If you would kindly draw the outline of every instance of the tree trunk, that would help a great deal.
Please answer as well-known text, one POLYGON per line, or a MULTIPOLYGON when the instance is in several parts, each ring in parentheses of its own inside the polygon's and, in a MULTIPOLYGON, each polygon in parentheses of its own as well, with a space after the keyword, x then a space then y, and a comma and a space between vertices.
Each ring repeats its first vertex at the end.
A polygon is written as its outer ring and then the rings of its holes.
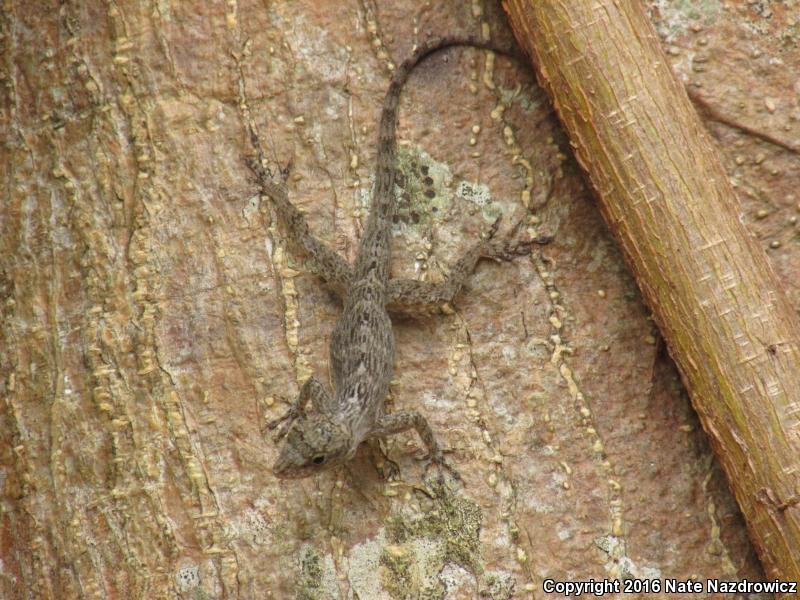
MULTIPOLYGON (((634 285, 589 195, 545 94, 519 64, 470 49, 455 49, 426 61, 410 78, 400 104, 399 207, 392 268, 396 276, 436 279, 503 212, 507 223, 527 208, 533 233, 552 233, 556 241, 534 256, 480 265, 449 316, 395 322, 397 353, 389 409, 423 412, 464 480, 463 490, 442 489, 425 477, 419 440, 412 434, 393 437, 384 450, 401 468, 401 481, 387 483, 377 475, 367 448, 341 469, 311 479, 279 482, 269 472, 278 450, 260 431, 312 372, 327 383, 328 343, 341 304, 287 245, 245 164, 251 149, 244 120, 249 113, 277 167, 289 167, 289 194, 319 236, 351 260, 368 211, 379 108, 394 63, 409 55, 415 43, 445 31, 513 39, 496 3, 340 2, 43 2, 8 2, 2 12, 2 165, 5 184, 0 209, 0 562, 0 597, 5 599, 142 598, 543 598, 543 579, 664 578, 763 579, 738 511, 634 285)), ((727 59, 740 43, 708 31, 708 45, 727 59)), ((688 16, 668 15, 677 40, 694 39, 688 16)), ((747 180, 768 188, 773 154, 747 180)), ((763 37, 764 59, 792 56, 763 37)), ((774 67, 774 87, 784 88, 793 71, 774 67)), ((798 176, 787 169, 784 180, 797 188, 798 176)), ((730 161, 746 150, 730 142, 730 161)), ((715 107, 717 86, 703 88, 715 107)), ((742 66, 736 77, 757 77, 742 66)))
POLYGON ((701 421, 722 464, 768 574, 786 580, 800 580, 800 385, 800 323, 765 255, 739 220, 740 207, 726 172, 682 86, 674 76, 641 2, 507 0, 507 10, 517 37, 530 54, 543 86, 547 89, 597 195, 604 218, 622 246, 627 261, 678 366, 701 421))

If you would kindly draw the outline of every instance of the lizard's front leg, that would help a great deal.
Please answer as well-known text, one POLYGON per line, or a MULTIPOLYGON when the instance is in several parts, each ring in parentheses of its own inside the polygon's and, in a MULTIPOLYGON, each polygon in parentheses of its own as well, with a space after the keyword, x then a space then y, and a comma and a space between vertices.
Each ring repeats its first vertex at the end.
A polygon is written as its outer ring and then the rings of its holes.
POLYGON ((552 238, 547 236, 542 236, 529 240, 504 239, 500 240, 493 239, 500 221, 496 221, 489 232, 486 239, 474 244, 456 263, 442 282, 434 283, 408 279, 397 279, 389 281, 387 309, 391 312, 417 314, 428 314, 439 312, 442 306, 452 302, 476 267, 478 261, 483 258, 495 260, 508 260, 516 256, 527 254, 531 252, 533 244, 548 244, 552 238))
POLYGON ((316 272, 343 298, 352 281, 352 268, 346 260, 311 233, 305 216, 289 199, 285 184, 273 181, 264 167, 254 161, 250 161, 250 167, 257 177, 263 194, 271 198, 280 222, 285 229, 291 244, 296 247, 314 263, 316 272))
POLYGON ((368 437, 384 437, 406 431, 413 428, 417 433, 428 451, 428 458, 435 464, 446 469, 457 479, 462 479, 458 473, 446 460, 430 426, 424 416, 416 411, 402 411, 382 416, 369 433, 368 437))
POLYGON ((315 410, 320 414, 329 414, 333 409, 333 399, 318 379, 312 376, 303 385, 296 399, 291 404, 284 415, 267 423, 265 427, 270 430, 274 429, 281 426, 274 438, 276 442, 285 437, 293 423, 304 414, 306 406, 310 400, 315 410))

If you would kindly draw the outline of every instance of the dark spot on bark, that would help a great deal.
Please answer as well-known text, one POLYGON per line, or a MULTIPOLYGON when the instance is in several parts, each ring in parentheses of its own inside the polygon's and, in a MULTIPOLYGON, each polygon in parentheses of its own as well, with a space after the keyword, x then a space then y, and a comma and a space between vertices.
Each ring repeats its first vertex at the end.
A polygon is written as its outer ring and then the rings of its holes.
POLYGON ((429 171, 429 167, 427 165, 423 165, 421 168, 421 172, 425 175, 428 175, 429 171))
POLYGON ((412 212, 410 216, 413 223, 416 224, 420 222, 420 217, 418 213, 416 212, 412 212))
POLYGON ((435 191, 430 189, 424 191, 425 196, 431 199, 435 197, 436 195, 435 191))
POLYGON ((423 181, 426 185, 430 186, 434 183, 432 178, 428 176, 426 176, 423 181))

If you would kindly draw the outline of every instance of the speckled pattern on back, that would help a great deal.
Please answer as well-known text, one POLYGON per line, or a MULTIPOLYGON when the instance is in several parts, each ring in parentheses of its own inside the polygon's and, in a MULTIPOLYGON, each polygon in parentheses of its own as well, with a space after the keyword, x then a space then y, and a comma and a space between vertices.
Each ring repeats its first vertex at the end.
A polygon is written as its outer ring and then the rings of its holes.
MULTIPOLYGON (((291 241, 315 263, 320 274, 344 299, 344 310, 333 332, 330 350, 331 370, 335 391, 333 397, 314 376, 305 382, 298 397, 284 416, 270 424, 270 428, 280 427, 276 439, 284 441, 272 472, 281 479, 305 477, 350 460, 363 440, 383 437, 413 428, 426 446, 432 462, 457 474, 445 461, 442 452, 426 419, 415 410, 384 414, 384 402, 393 373, 394 339, 388 311, 421 314, 437 312, 454 299, 480 258, 503 259, 530 252, 532 243, 546 243, 547 239, 542 238, 526 241, 493 241, 499 222, 494 223, 485 238, 472 246, 453 267, 448 277, 441 283, 389 278, 392 221, 395 215, 396 141, 397 115, 401 90, 409 74, 420 61, 433 53, 452 46, 471 46, 508 54, 490 42, 460 38, 435 38, 419 46, 411 56, 396 68, 384 100, 379 127, 374 190, 370 213, 353 266, 311 234, 303 214, 290 202, 284 184, 273 180, 261 164, 251 165, 259 178, 263 195, 271 197, 278 218, 291 241), (305 412, 309 400, 315 410, 309 414, 305 412)), ((261 155, 258 138, 251 129, 251 139, 261 155)))

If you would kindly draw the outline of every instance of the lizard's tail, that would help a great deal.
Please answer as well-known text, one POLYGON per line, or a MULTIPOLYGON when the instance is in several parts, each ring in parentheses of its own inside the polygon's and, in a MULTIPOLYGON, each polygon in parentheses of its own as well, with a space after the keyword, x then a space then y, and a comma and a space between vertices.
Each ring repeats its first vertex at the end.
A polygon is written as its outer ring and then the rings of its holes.
POLYGON ((370 218, 389 219, 393 212, 394 197, 396 130, 400 93, 403 86, 412 70, 427 57, 443 49, 454 46, 469 46, 493 51, 513 57, 518 55, 509 48, 501 46, 493 42, 469 37, 436 37, 428 40, 418 46, 412 54, 396 67, 386 94, 380 119, 377 148, 376 184, 370 218))

